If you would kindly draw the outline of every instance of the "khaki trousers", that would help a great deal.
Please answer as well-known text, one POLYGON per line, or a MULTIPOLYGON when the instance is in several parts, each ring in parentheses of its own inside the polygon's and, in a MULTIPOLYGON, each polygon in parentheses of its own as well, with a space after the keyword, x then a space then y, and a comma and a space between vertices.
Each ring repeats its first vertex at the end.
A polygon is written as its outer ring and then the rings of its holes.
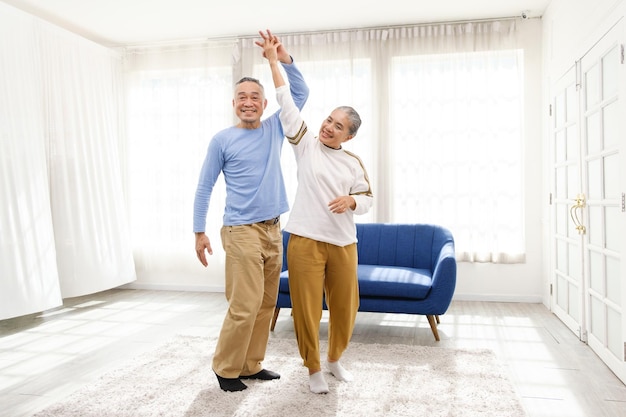
POLYGON ((225 277, 225 295, 229 305, 220 333, 212 363, 213 371, 221 377, 230 378, 255 374, 263 369, 261 363, 264 359, 270 330, 270 325, 277 299, 279 278, 282 265, 283 250, 280 223, 272 225, 257 223, 248 225, 222 227, 221 234, 222 244, 226 254, 225 277))
POLYGON ((324 293, 329 313, 329 325, 328 330, 329 348, 327 357, 332 360, 339 360, 349 344, 354 326, 359 305, 359 298, 357 274, 357 246, 353 244, 341 247, 291 234, 288 244, 287 259, 289 271, 289 280, 294 326, 298 347, 305 366, 311 370, 320 370, 319 330, 322 314, 324 293))

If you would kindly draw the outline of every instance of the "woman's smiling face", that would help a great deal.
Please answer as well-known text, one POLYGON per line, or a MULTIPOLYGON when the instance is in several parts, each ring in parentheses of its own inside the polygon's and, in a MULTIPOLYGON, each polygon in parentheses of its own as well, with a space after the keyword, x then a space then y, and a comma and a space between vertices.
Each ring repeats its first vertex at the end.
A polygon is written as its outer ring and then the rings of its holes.
POLYGON ((318 139, 325 145, 335 149, 340 149, 342 143, 352 138, 350 134, 350 121, 345 111, 339 109, 335 109, 322 123, 319 133, 318 139))

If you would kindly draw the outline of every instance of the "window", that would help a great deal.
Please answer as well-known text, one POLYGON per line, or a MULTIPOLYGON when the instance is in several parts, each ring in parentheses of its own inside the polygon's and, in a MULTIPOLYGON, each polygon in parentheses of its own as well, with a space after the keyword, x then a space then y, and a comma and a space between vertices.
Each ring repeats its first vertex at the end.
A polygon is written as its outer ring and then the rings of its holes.
MULTIPOLYGON (((302 114, 312 132, 317 132, 321 123, 336 106, 350 105, 360 113, 363 123, 355 139, 344 145, 362 158, 371 179, 375 202, 370 213, 356 218, 356 222, 438 223, 454 232, 458 261, 512 263, 525 261, 523 171, 523 51, 516 48, 515 21, 499 21, 282 36, 282 40, 305 77, 311 92, 302 114)), ((133 234, 150 231, 140 237, 155 248, 173 244, 188 252, 193 198, 199 169, 213 133, 233 123, 231 103, 233 79, 246 74, 259 78, 266 87, 268 101, 267 116, 277 109, 269 67, 252 39, 238 39, 235 46, 220 44, 218 60, 214 49, 198 50, 202 65, 189 65, 166 50, 158 60, 151 56, 137 56, 130 87, 131 198, 133 234), (163 212, 148 212, 155 206, 163 212)), ((292 151, 285 142, 282 159, 289 199, 293 201, 297 184, 295 163, 292 151)), ((208 219, 221 219, 223 196, 213 195, 208 219)), ((164 256, 156 254, 154 259, 161 262, 164 256)))
POLYGON ((524 252, 523 221, 522 153, 523 54, 521 50, 506 50, 456 54, 402 56, 391 59, 390 118, 391 157, 389 185, 392 189, 392 222, 421 222, 442 224, 454 231, 458 260, 503 262, 522 261, 524 252))

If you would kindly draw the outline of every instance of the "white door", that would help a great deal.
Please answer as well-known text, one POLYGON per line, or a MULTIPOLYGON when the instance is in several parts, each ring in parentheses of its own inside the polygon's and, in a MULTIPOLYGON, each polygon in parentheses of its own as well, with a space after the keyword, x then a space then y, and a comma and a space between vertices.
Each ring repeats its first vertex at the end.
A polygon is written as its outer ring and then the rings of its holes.
POLYGON ((625 248, 626 215, 624 206, 626 126, 624 122, 626 89, 626 68, 624 64, 623 31, 621 23, 614 27, 554 85, 552 96, 551 172, 552 176, 552 310, 562 321, 597 353, 616 375, 626 382, 625 350, 626 346, 626 316, 623 312, 626 299, 626 268, 622 267, 625 248))
POLYGON ((554 86, 551 114, 552 128, 551 146, 552 186, 551 198, 552 202, 552 284, 551 288, 552 298, 552 311, 575 333, 581 338, 584 325, 584 306, 582 250, 583 239, 571 217, 572 215, 579 216, 583 205, 576 205, 577 198, 581 193, 581 172, 580 159, 579 118, 580 111, 577 87, 577 66, 573 66, 554 86))
POLYGON ((586 325, 584 338, 590 346, 621 379, 626 380, 626 367, 624 363, 625 335, 623 331, 624 312, 623 286, 626 281, 621 265, 624 236, 622 232, 625 219, 623 193, 626 186, 622 181, 622 171, 626 166, 624 162, 624 146, 626 132, 623 120, 626 114, 624 103, 626 97, 623 88, 626 75, 624 63, 622 36, 622 24, 615 27, 596 44, 580 61, 581 101, 581 124, 582 184, 586 200, 583 220, 587 228, 584 241, 584 261, 586 325))

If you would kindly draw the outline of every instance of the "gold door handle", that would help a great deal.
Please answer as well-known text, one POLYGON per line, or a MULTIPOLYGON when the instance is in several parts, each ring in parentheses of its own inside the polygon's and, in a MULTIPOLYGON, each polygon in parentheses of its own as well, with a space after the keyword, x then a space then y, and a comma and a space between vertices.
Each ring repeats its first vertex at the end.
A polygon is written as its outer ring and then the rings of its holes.
POLYGON ((586 234, 586 227, 582 223, 581 219, 579 216, 579 211, 582 218, 582 211, 586 204, 586 199, 584 194, 580 194, 574 199, 575 203, 570 209, 570 215, 572 220, 575 225, 575 229, 577 230, 580 235, 586 234))

